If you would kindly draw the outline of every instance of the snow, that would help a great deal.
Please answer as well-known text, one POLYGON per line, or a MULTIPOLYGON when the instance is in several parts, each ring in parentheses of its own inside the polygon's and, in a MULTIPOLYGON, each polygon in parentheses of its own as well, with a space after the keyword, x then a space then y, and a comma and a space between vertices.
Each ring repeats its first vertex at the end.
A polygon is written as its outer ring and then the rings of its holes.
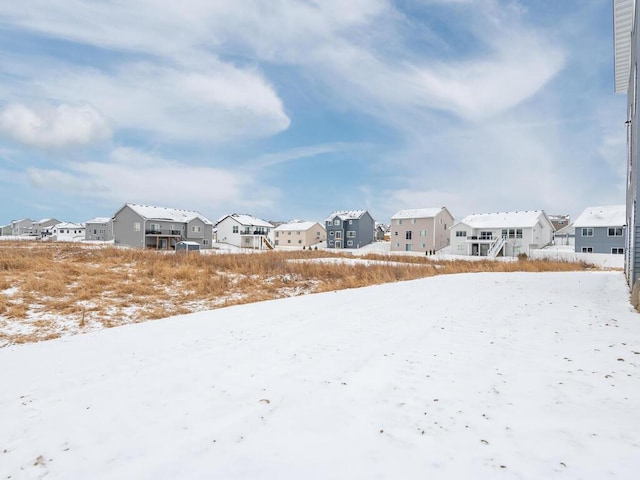
POLYGON ((365 210, 351 210, 349 211, 335 211, 325 219, 325 223, 326 222, 330 221, 337 217, 342 220, 357 219, 361 218, 366 212, 365 210))
POLYGON ((282 224, 275 228, 275 231, 305 231, 316 226, 323 228, 317 222, 303 221, 294 222, 290 223, 282 224))
POLYGON ((95 217, 84 223, 89 224, 106 224, 112 221, 111 217, 95 217))
POLYGON ((459 222, 473 228, 522 228, 533 227, 537 223, 541 216, 545 215, 543 211, 537 210, 525 211, 507 212, 491 213, 473 214, 466 217, 459 222))
POLYGON ((206 224, 212 224, 206 217, 195 211, 181 209, 143 205, 128 203, 124 206, 128 206, 136 213, 146 219, 151 220, 160 220, 180 222, 188 222, 196 218, 198 218, 206 224))
POLYGON ((623 226, 627 223, 625 219, 626 213, 626 205, 613 205, 609 206, 588 207, 575 221, 573 226, 578 228, 585 227, 608 227, 623 226))
POLYGON ((436 207, 434 208, 411 209, 401 210, 394 214, 391 218, 392 220, 397 219, 425 218, 432 218, 445 209, 442 207, 436 207))
POLYGON ((622 272, 488 273, 439 276, 420 280, 243 305, 0 350, 0 478, 22 479, 113 478, 353 479, 566 478, 636 478, 640 463, 640 431, 638 427, 640 362, 640 318, 630 305, 622 272))
POLYGON ((272 224, 268 222, 248 214, 239 214, 235 213, 230 215, 226 215, 219 219, 215 224, 216 226, 228 217, 235 219, 239 223, 244 226, 258 226, 270 228, 275 228, 272 224))

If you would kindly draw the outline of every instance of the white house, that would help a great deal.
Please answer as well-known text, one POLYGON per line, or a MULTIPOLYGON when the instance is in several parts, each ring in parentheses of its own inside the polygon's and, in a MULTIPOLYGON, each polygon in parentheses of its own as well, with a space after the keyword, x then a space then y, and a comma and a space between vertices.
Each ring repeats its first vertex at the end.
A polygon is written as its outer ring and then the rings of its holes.
POLYGON ((529 254, 530 250, 541 248, 552 243, 554 228, 544 211, 535 210, 533 211, 524 211, 478 214, 469 215, 451 227, 450 231, 451 239, 451 253, 460 255, 493 257, 500 256, 516 256, 520 254, 529 254))
POLYGON ((247 214, 239 214, 235 213, 224 216, 217 221, 214 226, 217 233, 217 242, 233 245, 238 247, 262 250, 274 248, 274 225, 268 222, 247 214))
POLYGON ((51 228, 51 239, 59 241, 66 241, 70 242, 81 241, 85 239, 85 228, 84 224, 68 222, 63 222, 56 225, 51 228))

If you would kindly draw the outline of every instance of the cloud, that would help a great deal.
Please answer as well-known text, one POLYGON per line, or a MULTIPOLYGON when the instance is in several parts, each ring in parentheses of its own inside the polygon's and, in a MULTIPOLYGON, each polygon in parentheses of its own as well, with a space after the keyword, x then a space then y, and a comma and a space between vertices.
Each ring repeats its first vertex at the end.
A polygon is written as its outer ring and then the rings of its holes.
POLYGON ((92 144, 109 138, 111 134, 109 126, 98 110, 87 104, 76 106, 61 104, 55 107, 48 105, 44 105, 37 107, 30 107, 20 104, 11 104, 0 110, 0 132, 9 138, 25 145, 42 148, 57 148, 92 144))
POLYGON ((205 212, 214 210, 219 211, 228 208, 269 208, 279 193, 274 189, 260 186, 248 173, 241 174, 223 169, 191 165, 169 160, 130 148, 115 148, 107 161, 70 162, 65 169, 30 168, 26 170, 27 179, 33 187, 58 191, 67 194, 119 203, 132 202, 159 205, 170 204, 184 208, 195 209, 205 212))

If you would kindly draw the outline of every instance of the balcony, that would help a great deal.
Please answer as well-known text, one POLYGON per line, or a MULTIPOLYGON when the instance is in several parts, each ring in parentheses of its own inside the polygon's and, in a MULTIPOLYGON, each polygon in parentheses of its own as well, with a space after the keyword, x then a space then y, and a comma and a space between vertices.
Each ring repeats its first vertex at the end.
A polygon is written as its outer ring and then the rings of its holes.
POLYGON ((178 230, 162 229, 148 229, 144 231, 146 235, 154 236, 177 237, 181 237, 182 235, 182 231, 178 230))
POLYGON ((467 236, 466 239, 467 242, 473 242, 490 243, 497 239, 499 237, 495 237, 491 235, 481 235, 477 236, 467 236))

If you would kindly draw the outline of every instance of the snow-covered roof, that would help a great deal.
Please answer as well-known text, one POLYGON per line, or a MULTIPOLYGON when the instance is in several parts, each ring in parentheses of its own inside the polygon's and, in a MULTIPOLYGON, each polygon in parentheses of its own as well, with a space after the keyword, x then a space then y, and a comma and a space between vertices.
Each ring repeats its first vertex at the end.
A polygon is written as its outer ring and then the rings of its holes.
POLYGON ((144 218, 148 220, 159 220, 179 222, 188 222, 196 218, 200 219, 206 224, 212 224, 206 217, 195 211, 171 208, 142 205, 128 203, 127 206, 144 218))
POLYGON ((349 211, 336 211, 330 214, 324 221, 329 221, 337 217, 338 217, 342 220, 357 219, 361 218, 366 212, 366 210, 353 210, 349 211))
POLYGON ((319 224, 317 222, 303 221, 294 222, 282 224, 275 228, 276 231, 305 231, 319 224))
POLYGON ((459 222, 474 228, 522 228, 533 227, 539 220, 541 216, 547 217, 543 210, 533 210, 531 211, 501 212, 495 213, 472 214, 464 218, 459 222))
POLYGON ((612 205, 610 206, 605 206, 589 207, 575 220, 574 225, 576 227, 597 227, 620 226, 625 225, 626 209, 626 205, 612 205))
POLYGON ((179 244, 195 246, 197 245, 197 246, 201 245, 197 242, 193 241, 182 240, 184 241, 176 242, 179 244))
POLYGON ((111 221, 111 217, 96 217, 92 219, 87 221, 86 223, 100 223, 100 224, 104 223, 108 223, 111 221))
POLYGON ((56 229, 78 229, 85 228, 85 225, 80 223, 66 222, 62 222, 57 224, 53 227, 56 229))
POLYGON ((391 219, 399 219, 422 218, 430 218, 434 217, 439 213, 444 210, 444 207, 432 207, 434 208, 411 209, 400 210, 391 217, 391 219))
POLYGON ((248 214, 241 214, 233 213, 235 214, 226 215, 220 218, 215 224, 217 225, 225 219, 231 217, 239 223, 244 226, 259 226, 263 227, 274 228, 272 224, 268 222, 248 214))

